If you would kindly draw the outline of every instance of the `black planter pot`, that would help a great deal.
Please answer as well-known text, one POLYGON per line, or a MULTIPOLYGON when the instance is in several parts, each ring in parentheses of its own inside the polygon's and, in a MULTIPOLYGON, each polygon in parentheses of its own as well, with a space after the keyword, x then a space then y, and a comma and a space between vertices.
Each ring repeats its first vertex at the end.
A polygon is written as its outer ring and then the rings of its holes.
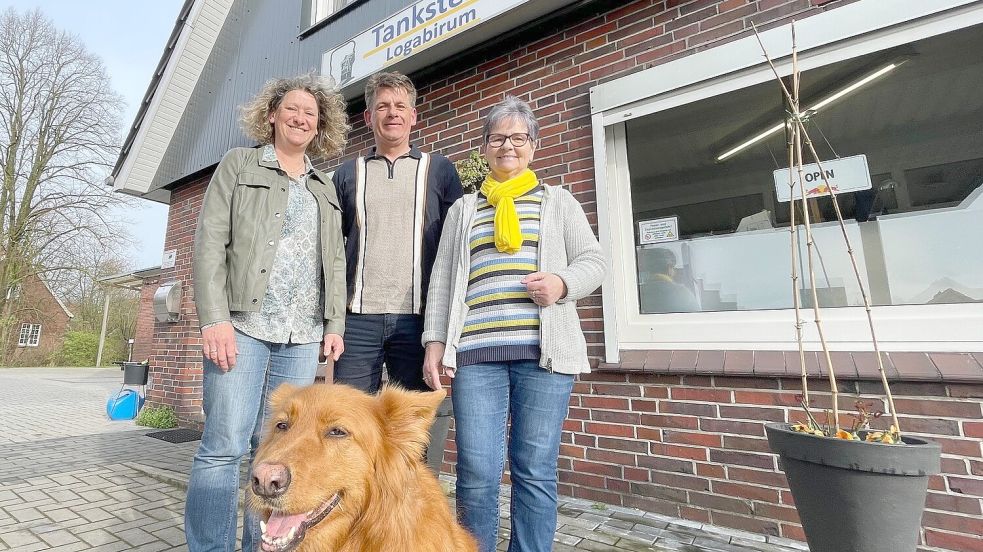
POLYGON ((779 455, 781 468, 785 472, 811 552, 912 552, 916 550, 921 519, 927 491, 928 477, 940 472, 940 448, 937 444, 904 436, 904 446, 818 437, 791 430, 786 423, 766 425, 770 448, 779 455))

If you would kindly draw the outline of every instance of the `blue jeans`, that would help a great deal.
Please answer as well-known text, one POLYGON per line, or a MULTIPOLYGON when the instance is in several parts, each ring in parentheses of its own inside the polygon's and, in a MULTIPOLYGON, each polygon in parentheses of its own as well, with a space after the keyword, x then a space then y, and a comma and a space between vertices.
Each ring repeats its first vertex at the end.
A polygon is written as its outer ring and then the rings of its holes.
MULTIPOLYGON (((269 416, 267 397, 279 384, 310 385, 316 374, 320 344, 277 344, 255 339, 236 331, 236 342, 239 353, 234 368, 224 373, 208 359, 204 360, 203 403, 206 419, 201 442, 193 461, 188 487, 185 516, 185 529, 189 552, 219 551, 232 552, 236 544, 237 510, 241 460, 248 453, 251 464, 264 422, 269 416)), ((242 537, 242 551, 255 551, 261 542, 258 520, 247 508, 242 537)))
POLYGON ((423 316, 411 314, 358 314, 349 312, 346 317, 346 326, 344 338, 345 351, 334 365, 334 382, 347 384, 371 394, 377 393, 381 385, 383 362, 388 370, 389 381, 410 390, 431 391, 422 378, 424 351, 421 341, 423 328, 423 316))
POLYGON ((572 375, 551 373, 539 367, 536 361, 525 360, 461 366, 454 379, 452 397, 455 418, 457 455, 457 480, 456 499, 459 521, 478 539, 480 552, 495 551, 499 522, 498 503, 506 443, 507 419, 512 416, 508 440, 508 454, 512 484, 510 552, 547 552, 551 550, 557 520, 557 461, 563 422, 566 417, 574 379, 572 375))

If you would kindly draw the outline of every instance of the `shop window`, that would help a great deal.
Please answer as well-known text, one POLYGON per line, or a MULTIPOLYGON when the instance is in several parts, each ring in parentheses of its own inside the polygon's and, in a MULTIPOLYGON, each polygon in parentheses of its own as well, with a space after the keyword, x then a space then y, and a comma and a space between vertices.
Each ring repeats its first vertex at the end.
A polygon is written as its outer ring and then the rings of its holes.
MULTIPOLYGON (((978 254, 983 232, 983 99, 978 87, 983 80, 983 26, 978 25, 805 71, 801 75, 802 106, 822 106, 809 115, 807 128, 822 161, 865 155, 872 187, 838 196, 861 274, 875 305, 898 305, 983 302, 983 258, 978 254)), ((642 116, 624 123, 635 245, 639 310, 641 314, 701 311, 741 311, 791 308, 789 204, 778 199, 772 171, 787 167, 786 139, 782 126, 787 109, 775 80, 642 116), (669 239, 643 241, 639 229, 668 221, 676 227, 669 239)), ((830 308, 864 305, 830 200, 824 197, 808 201, 816 247, 814 272, 820 305, 830 308)), ((804 307, 811 304, 804 232, 799 232, 800 294, 804 307)), ((804 218, 797 203, 796 222, 804 218)))
POLYGON ((41 330, 41 324, 22 323, 18 341, 18 346, 23 347, 35 347, 39 345, 41 330))

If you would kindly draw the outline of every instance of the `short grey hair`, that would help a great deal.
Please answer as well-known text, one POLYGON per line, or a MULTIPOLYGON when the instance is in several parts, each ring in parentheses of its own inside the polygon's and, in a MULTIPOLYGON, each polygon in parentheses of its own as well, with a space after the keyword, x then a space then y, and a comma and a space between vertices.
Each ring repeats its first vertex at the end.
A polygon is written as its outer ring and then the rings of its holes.
POLYGON ((483 131, 483 135, 486 141, 493 128, 504 121, 515 119, 525 123, 531 140, 535 142, 539 136, 539 124, 529 104, 514 96, 508 95, 504 100, 493 106, 485 119, 483 131))

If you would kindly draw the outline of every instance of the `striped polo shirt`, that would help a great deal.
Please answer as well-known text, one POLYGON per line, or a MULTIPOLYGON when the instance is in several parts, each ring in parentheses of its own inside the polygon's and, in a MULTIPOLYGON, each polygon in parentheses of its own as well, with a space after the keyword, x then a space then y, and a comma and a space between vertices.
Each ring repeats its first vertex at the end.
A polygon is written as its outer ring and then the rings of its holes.
POLYGON ((494 223, 495 209, 483 194, 479 194, 476 206, 476 217, 469 236, 470 264, 466 302, 469 308, 458 344, 458 366, 488 362, 499 362, 515 360, 538 360, 540 356, 539 308, 529 296, 526 287, 521 281, 525 276, 538 271, 538 250, 543 186, 538 185, 525 195, 514 200, 524 241, 520 250, 512 255, 498 251, 494 243, 494 223))

